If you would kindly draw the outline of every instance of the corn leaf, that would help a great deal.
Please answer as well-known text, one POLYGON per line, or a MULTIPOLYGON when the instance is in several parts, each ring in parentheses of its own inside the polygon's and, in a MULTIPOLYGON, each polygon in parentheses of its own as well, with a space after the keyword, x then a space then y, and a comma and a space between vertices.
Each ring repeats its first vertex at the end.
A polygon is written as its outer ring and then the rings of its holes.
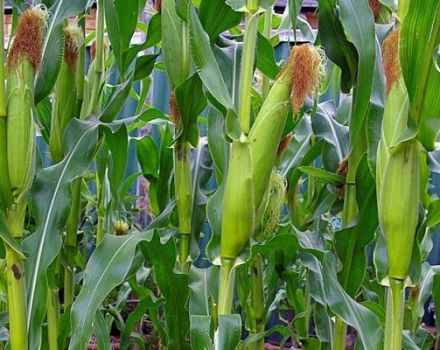
POLYGON ((25 257, 19 245, 13 237, 9 230, 7 226, 5 213, 1 202, 0 203, 0 237, 1 241, 20 256, 24 258, 25 257))
POLYGON ((350 145, 351 149, 355 145, 359 135, 363 132, 366 119, 368 115, 373 83, 373 74, 375 62, 376 49, 375 44, 375 33, 374 20, 367 0, 340 0, 339 3, 341 22, 347 34, 347 38, 354 44, 358 53, 358 61, 355 88, 353 95, 353 104, 350 123, 350 145))
POLYGON ((43 169, 38 173, 31 191, 31 205, 36 217, 36 231, 23 241, 23 249, 27 257, 25 265, 25 271, 28 278, 27 292, 28 296, 28 314, 27 323, 29 335, 30 349, 38 349, 41 341, 41 327, 46 309, 46 296, 47 292, 46 273, 48 268, 60 251, 61 245, 61 235, 69 214, 71 195, 71 182, 75 179, 84 175, 87 171, 94 157, 96 148, 99 138, 99 128, 109 128, 114 134, 122 124, 130 123, 134 119, 129 119, 111 124, 103 124, 96 119, 85 121, 74 119, 67 126, 64 143, 64 150, 65 158, 59 163, 51 167, 43 169))
POLYGON ((196 147, 199 140, 199 133, 197 121, 199 114, 203 111, 206 106, 206 99, 202 90, 202 82, 197 74, 193 74, 193 75, 178 85, 175 89, 175 96, 178 107, 180 122, 177 129, 176 139, 180 139, 183 141, 187 141, 194 147, 196 147))
MULTIPOLYGON (((247 0, 226 0, 226 3, 230 6, 236 11, 246 11, 246 6, 247 0)), ((259 2, 259 6, 261 10, 265 10, 268 9, 275 4, 276 0, 260 0, 259 2)))
POLYGON ((242 327, 241 322, 241 318, 239 314, 233 314, 231 315, 219 315, 218 320, 219 324, 216 332, 214 341, 215 349, 234 350, 236 348, 241 336, 241 329, 242 327))
POLYGON ((188 279, 188 274, 175 273, 174 268, 176 257, 176 247, 174 239, 170 238, 166 242, 162 243, 159 234, 155 234, 150 242, 141 243, 141 250, 147 260, 152 263, 156 283, 162 296, 166 299, 164 306, 164 311, 166 323, 167 341, 166 345, 168 349, 183 350, 189 350, 190 348, 187 340, 187 336, 190 330, 188 310, 186 308, 189 296, 188 279))
POLYGON ((162 38, 162 53, 164 57, 164 61, 168 78, 172 88, 173 89, 187 78, 187 71, 186 73, 182 63, 182 51, 185 44, 184 40, 182 36, 182 32, 184 29, 184 23, 176 12, 175 1, 173 0, 162 0, 161 27, 162 33, 167 33, 162 38))
POLYGON ((218 291, 219 271, 218 267, 213 265, 203 268, 199 268, 194 265, 190 268, 189 276, 190 300, 189 307, 191 315, 206 316, 211 316, 212 301, 217 300, 218 291))
POLYGON ((367 268, 367 264, 366 247, 373 241, 375 232, 378 224, 378 216, 376 202, 376 196, 375 183, 367 162, 366 157, 364 157, 357 170, 356 178, 357 188, 356 194, 359 211, 356 222, 348 227, 335 233, 335 246, 338 257, 342 264, 342 269, 338 273, 339 281, 346 291, 351 297, 355 297, 364 279, 367 268))
POLYGON ((29 349, 39 349, 41 340, 41 326, 45 313, 47 292, 46 271, 57 255, 61 247, 61 234, 69 214, 71 182, 76 178, 85 174, 93 158, 98 137, 98 129, 99 123, 93 122, 81 122, 75 119, 69 124, 66 130, 67 138, 64 143, 67 147, 66 157, 57 165, 41 170, 38 174, 32 189, 32 202, 33 210, 36 216, 37 226, 36 232, 31 235, 23 241, 23 247, 28 258, 25 262, 25 268, 28 284, 28 313, 27 324, 29 335, 29 349))
POLYGON ((400 59, 402 71, 409 96, 412 115, 418 123, 418 138, 427 150, 433 150, 435 141, 440 130, 440 79, 439 56, 440 34, 440 2, 436 0, 420 1, 410 1, 408 11, 402 23, 400 38, 400 59))
POLYGON ((199 315, 191 315, 190 319, 191 329, 191 343, 194 349, 198 349, 213 350, 213 344, 210 336, 211 322, 211 316, 199 315))
POLYGON ((194 150, 192 160, 192 177, 193 181, 192 186, 193 192, 192 196, 193 200, 193 207, 192 214, 193 212, 191 227, 191 233, 193 237, 200 237, 200 233, 205 222, 206 218, 206 207, 208 199, 207 192, 208 194, 210 188, 209 183, 213 173, 212 162, 210 157, 206 139, 204 138, 199 146, 194 150))
POLYGON ((348 93, 355 82, 356 76, 356 69, 358 61, 358 55, 355 47, 351 42, 347 40, 344 30, 340 20, 336 15, 334 7, 336 4, 336 0, 319 0, 319 7, 320 12, 319 19, 319 34, 321 41, 327 56, 342 69, 341 88, 342 92, 348 93))
POLYGON ((103 315, 101 311, 99 310, 98 309, 95 316, 95 320, 93 324, 94 333, 96 334, 98 348, 100 349, 107 350, 111 350, 112 347, 109 332, 109 330, 103 315))
POLYGON ((219 103, 227 109, 234 109, 234 105, 217 63, 210 45, 209 38, 207 34, 204 30, 197 15, 194 8, 191 7, 189 15, 189 28, 191 51, 196 69, 205 86, 208 90, 219 103))
POLYGON ((127 275, 132 264, 137 245, 143 241, 151 241, 154 232, 150 230, 140 233, 135 233, 125 236, 105 235, 103 242, 98 246, 90 258, 84 273, 84 282, 81 291, 72 305, 71 318, 73 332, 69 348, 73 350, 86 349, 92 330, 93 323, 97 309, 111 290, 123 282, 127 275))
POLYGON ((236 12, 222 0, 202 0, 199 7, 199 18, 204 29, 210 38, 211 43, 214 43, 219 35, 226 30, 239 24, 242 18, 242 13, 236 12))
POLYGON ((260 71, 271 79, 275 79, 281 70, 279 66, 275 63, 274 50, 269 40, 259 33, 258 32, 257 53, 257 67, 260 71))
POLYGON ((309 280, 311 284, 311 293, 315 300, 323 305, 327 305, 331 311, 357 330, 358 336, 362 342, 363 348, 367 350, 378 350, 383 348, 381 341, 383 336, 382 329, 379 319, 372 311, 358 303, 348 295, 339 283, 336 270, 337 263, 333 253, 326 251, 320 250, 308 242, 314 242, 304 239, 299 242, 312 254, 305 254, 301 257, 303 262, 309 269, 309 280))
POLYGON ((123 0, 104 0, 105 17, 107 26, 107 30, 111 43, 112 48, 120 74, 124 76, 130 62, 124 59, 123 52, 129 48, 131 39, 136 28, 139 12, 145 4, 146 0, 127 1, 123 0))
POLYGON ((341 186, 343 185, 345 181, 343 176, 333 173, 327 171, 323 169, 313 167, 309 166, 302 166, 298 168, 302 172, 319 179, 323 180, 323 181, 336 186, 341 186))

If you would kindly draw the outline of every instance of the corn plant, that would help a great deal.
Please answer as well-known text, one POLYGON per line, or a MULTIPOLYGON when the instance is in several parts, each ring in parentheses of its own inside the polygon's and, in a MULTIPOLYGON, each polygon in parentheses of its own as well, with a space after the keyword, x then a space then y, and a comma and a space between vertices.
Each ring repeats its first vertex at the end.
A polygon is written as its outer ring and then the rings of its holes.
MULTIPOLYGON (((440 221, 438 200, 432 189, 440 169, 436 142, 440 129, 439 79, 440 7, 437 0, 319 0, 318 28, 313 28, 300 16, 303 1, 289 1, 281 14, 276 0, 124 0, 72 1, 59 0, 31 6, 22 1, 10 1, 14 9, 10 44, 0 54, 0 233, 0 331, 0 342, 10 349, 109 349, 116 338, 121 348, 208 349, 261 349, 277 335, 279 348, 330 349, 360 348, 371 349, 427 349, 438 346, 438 335, 422 325, 427 302, 440 305, 440 268, 428 263, 433 234, 440 221), (86 21, 91 12, 96 14, 96 29, 88 33, 86 21)), ((0 36, 4 37, 3 15, 0 36)))

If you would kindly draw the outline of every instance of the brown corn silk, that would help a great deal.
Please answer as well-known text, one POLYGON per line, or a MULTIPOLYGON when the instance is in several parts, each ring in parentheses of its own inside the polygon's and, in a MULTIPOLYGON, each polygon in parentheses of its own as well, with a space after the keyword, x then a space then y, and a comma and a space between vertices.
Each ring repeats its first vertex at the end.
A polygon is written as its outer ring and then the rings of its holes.
POLYGON ((292 78, 292 94, 291 99, 292 109, 295 114, 299 113, 305 101, 306 97, 316 89, 322 74, 322 57, 318 49, 311 45, 305 44, 303 45, 292 47, 291 59, 292 69, 291 68, 292 78))
POLYGON ((46 24, 45 13, 41 10, 32 8, 25 11, 20 19, 16 35, 13 40, 7 61, 8 68, 10 68, 17 64, 21 59, 25 58, 32 64, 35 69, 39 67, 41 60, 42 42, 43 30, 46 24))
POLYGON ((395 30, 387 36, 382 45, 382 49, 383 67, 386 79, 386 90, 388 94, 394 84, 398 83, 401 76, 401 71, 398 52, 399 38, 399 30, 395 30))

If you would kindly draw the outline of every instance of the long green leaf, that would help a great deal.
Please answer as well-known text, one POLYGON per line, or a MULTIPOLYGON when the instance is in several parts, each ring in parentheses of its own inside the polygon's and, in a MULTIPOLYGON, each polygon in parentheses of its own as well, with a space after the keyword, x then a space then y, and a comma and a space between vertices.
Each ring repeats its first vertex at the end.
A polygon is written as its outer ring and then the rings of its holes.
POLYGON ((313 297, 320 303, 329 307, 331 311, 357 330, 359 339, 361 339, 364 349, 371 350, 377 350, 381 349, 383 336, 380 322, 377 316, 370 310, 358 303, 347 294, 338 281, 336 269, 337 263, 333 253, 329 252, 316 252, 314 246, 309 246, 315 256, 322 255, 322 261, 308 254, 304 255, 302 258, 303 263, 309 268, 310 288, 313 297))
POLYGON ((191 325, 191 343, 194 349, 213 350, 213 344, 210 336, 211 320, 211 316, 199 315, 191 315, 190 321, 191 325))
POLYGON ((61 162, 51 167, 41 170, 38 174, 31 191, 31 205, 36 218, 36 231, 23 241, 23 248, 28 258, 25 263, 25 269, 27 277, 28 311, 27 324, 30 340, 30 350, 39 348, 41 340, 41 326, 46 309, 46 271, 61 249, 61 234, 68 218, 71 196, 71 182, 78 177, 85 175, 94 157, 99 137, 99 127, 111 129, 113 133, 117 131, 121 125, 132 122, 133 118, 108 124, 104 124, 95 118, 85 121, 74 119, 68 124, 63 145, 65 157, 61 162))
POLYGON ((339 18, 336 15, 336 11, 334 7, 336 4, 336 0, 320 0, 319 3, 319 34, 326 53, 329 58, 340 67, 342 71, 341 88, 342 92, 348 93, 355 82, 356 76, 356 69, 358 57, 356 50, 353 44, 347 40, 345 33, 339 18))
POLYGON ((46 271, 57 255, 61 247, 61 234, 69 214, 71 182, 76 178, 85 174, 93 158, 98 137, 98 122, 82 122, 75 119, 67 126, 65 144, 66 157, 57 165, 44 169, 39 172, 32 188, 32 207, 36 217, 37 225, 36 232, 23 241, 23 247, 28 258, 25 262, 25 269, 27 278, 28 298, 28 313, 27 324, 29 335, 29 349, 39 349, 41 340, 41 326, 46 310, 46 271))
POLYGON ((202 26, 196 12, 192 6, 189 15, 189 32, 192 57, 197 71, 205 86, 218 102, 228 110, 234 110, 234 105, 222 76, 218 65, 216 61, 212 50, 210 46, 209 38, 202 26))
POLYGON ((210 316, 210 300, 217 300, 219 269, 213 265, 207 268, 198 268, 194 266, 191 267, 189 275, 189 287, 191 292, 190 305, 190 311, 191 315, 199 315, 210 316))
POLYGON ((374 20, 368 4, 368 0, 340 0, 339 5, 342 23, 350 41, 354 44, 358 53, 358 63, 351 118, 350 123, 350 148, 355 145, 360 133, 363 131, 366 119, 368 115, 371 94, 373 83, 373 76, 372 72, 374 71, 376 50, 375 45, 375 33, 374 20))
POLYGON ((185 24, 176 12, 175 1, 173 0, 162 0, 162 7, 161 32, 167 34, 162 36, 162 53, 164 57, 164 61, 168 78, 172 88, 174 89, 175 87, 186 79, 189 73, 183 63, 182 59, 183 55, 182 51, 186 49, 183 32, 185 24))
POLYGON ((172 237, 162 244, 161 239, 157 233, 150 242, 141 245, 141 249, 146 258, 153 266, 155 280, 162 296, 167 300, 164 306, 164 310, 166 323, 167 339, 167 348, 178 350, 189 350, 188 335, 190 330, 189 317, 188 311, 186 307, 189 296, 188 277, 186 274, 176 273, 174 269, 176 258, 176 245, 172 237))
POLYGON ((13 237, 9 230, 7 226, 6 219, 6 217, 0 203, 0 238, 3 242, 6 245, 13 250, 20 256, 24 258, 25 257, 20 246, 19 245, 13 237))
POLYGON ((227 30, 239 24, 242 18, 242 13, 236 12, 231 9, 231 7, 226 4, 224 0, 202 0, 200 4, 199 10, 199 14, 200 20, 207 34, 209 35, 211 43, 214 43, 217 39, 218 35, 227 30))
POLYGON ((112 289, 119 285, 124 281, 131 266, 134 255, 138 244, 143 241, 148 241, 152 239, 153 231, 147 231, 140 233, 136 233, 125 236, 105 235, 104 241, 98 246, 92 255, 87 265, 84 275, 84 282, 81 291, 72 306, 71 316, 72 328, 73 332, 70 344, 68 349, 75 350, 86 349, 90 337, 92 333, 92 327, 96 312, 99 306, 112 289))
MULTIPOLYGON (((138 0, 134 1, 116 0, 104 0, 105 15, 107 27, 107 31, 110 39, 112 48, 120 74, 123 76, 130 62, 124 61, 123 52, 129 48, 131 39, 136 28, 140 5, 142 7, 138 0)), ((145 0, 141 1, 145 5, 145 0)))
POLYGON ((419 138, 424 147, 428 150, 433 150, 435 141, 440 130, 440 85, 439 56, 440 34, 440 2, 436 0, 427 0, 422 2, 418 1, 409 1, 409 7, 401 27, 399 47, 400 60, 403 74, 410 99, 411 112, 419 125, 419 138))
POLYGON ((351 296, 355 297, 364 279, 367 267, 366 247, 373 241, 378 222, 376 199, 375 183, 369 168, 365 156, 357 169, 356 179, 357 187, 357 200, 359 211, 355 225, 343 229, 335 233, 335 246, 338 256, 342 263, 342 269, 338 274, 339 279, 346 292, 351 296))
POLYGON ((216 349, 229 350, 234 350, 239 342, 241 334, 241 319, 239 314, 234 314, 230 315, 219 315, 218 321, 219 323, 217 332, 216 332, 214 341, 216 349))

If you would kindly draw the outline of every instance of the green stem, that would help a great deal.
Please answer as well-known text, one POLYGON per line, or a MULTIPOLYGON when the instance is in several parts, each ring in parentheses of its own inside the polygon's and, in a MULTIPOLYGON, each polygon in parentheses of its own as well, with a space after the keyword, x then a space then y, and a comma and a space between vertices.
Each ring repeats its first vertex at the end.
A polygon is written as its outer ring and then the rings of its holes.
MULTIPOLYGON (((104 216, 100 215, 98 215, 97 229, 96 238, 96 244, 97 246, 101 244, 103 240, 104 236, 104 216)), ((99 212, 99 209, 98 210, 99 212)))
MULTIPOLYGON (((10 341, 12 350, 18 350, 27 349, 27 337, 26 314, 27 316, 26 308, 25 287, 23 275, 24 273, 22 259, 16 252, 5 246, 6 250, 7 268, 8 292, 8 300, 10 332, 10 341)), ((23 237, 24 220, 26 211, 26 202, 20 201, 11 206, 7 214, 7 225, 12 235, 15 239, 19 239, 23 237)))
POLYGON ((94 76, 91 88, 91 95, 87 110, 86 117, 90 115, 96 111, 98 106, 99 98, 101 87, 101 80, 103 72, 104 62, 104 47, 103 43, 104 37, 104 11, 103 0, 98 0, 97 9, 96 39, 96 53, 94 65, 94 76))
POLYGON ((233 301, 235 280, 235 275, 232 271, 235 261, 234 259, 222 258, 220 270, 219 294, 218 307, 218 315, 226 315, 231 314, 232 307, 233 301))
POLYGON ((65 248, 66 246, 66 265, 64 275, 64 310, 73 303, 74 295, 74 269, 75 267, 74 256, 77 243, 77 231, 81 210, 80 204, 82 180, 81 178, 75 180, 72 184, 72 204, 70 214, 67 222, 66 229, 65 248))
POLYGON ((258 24, 258 14, 254 15, 246 15, 246 29, 244 37, 243 50, 243 55, 241 64, 240 85, 240 91, 238 112, 240 124, 243 133, 248 134, 250 129, 250 120, 252 88, 256 44, 258 24))
POLYGON ((253 14, 258 11, 259 7, 260 0, 247 0, 246 5, 247 8, 250 13, 253 14))
MULTIPOLYGON (((250 331, 251 334, 258 334, 264 331, 265 323, 265 308, 263 276, 263 260, 261 255, 257 254, 252 261, 251 272, 251 283, 250 306, 251 314, 248 315, 251 328, 250 331)), ((248 344, 246 349, 253 350, 264 350, 264 336, 256 341, 248 344)))
POLYGON ((192 185, 191 162, 190 144, 185 141, 178 140, 175 145, 174 150, 175 187, 175 195, 176 199, 179 223, 179 258, 180 266, 185 270, 187 266, 187 261, 189 254, 191 229, 192 223, 192 209, 193 205, 192 194, 192 185))
POLYGON ((386 314, 385 335, 385 344, 384 349, 391 350, 400 350, 402 347, 402 330, 403 326, 404 292, 403 280, 390 279, 390 286, 388 290, 386 314))
POLYGON ((347 327, 344 321, 338 317, 336 319, 335 328, 335 332, 334 343, 332 349, 335 350, 345 350, 346 346, 346 339, 347 327))
POLYGON ((97 213, 97 218, 96 241, 96 245, 98 246, 103 241, 104 235, 104 222, 105 218, 104 201, 104 184, 99 181, 99 174, 96 174, 97 201, 96 207, 97 213))
POLYGON ((48 290, 47 313, 47 320, 48 338, 48 342, 49 350, 58 350, 58 335, 59 331, 58 326, 59 322, 58 317, 59 312, 58 297, 58 292, 49 286, 48 290))
MULTIPOLYGON (((271 36, 272 22, 272 9, 271 7, 265 12, 264 19, 264 25, 263 34, 269 41, 271 36)), ((262 94, 264 100, 268 94, 270 90, 270 78, 265 75, 263 75, 262 86, 262 94)))
POLYGON ((28 341, 26 323, 26 307, 25 290, 23 274, 23 265, 20 256, 14 251, 7 246, 6 247, 7 270, 8 290, 8 304, 9 320, 10 344, 12 350, 19 350, 28 349, 28 341))
POLYGON ((181 234, 180 233, 178 242, 179 246, 179 263, 180 271, 183 272, 188 272, 189 270, 189 264, 187 260, 188 260, 190 245, 190 240, 191 236, 187 234, 181 234))

